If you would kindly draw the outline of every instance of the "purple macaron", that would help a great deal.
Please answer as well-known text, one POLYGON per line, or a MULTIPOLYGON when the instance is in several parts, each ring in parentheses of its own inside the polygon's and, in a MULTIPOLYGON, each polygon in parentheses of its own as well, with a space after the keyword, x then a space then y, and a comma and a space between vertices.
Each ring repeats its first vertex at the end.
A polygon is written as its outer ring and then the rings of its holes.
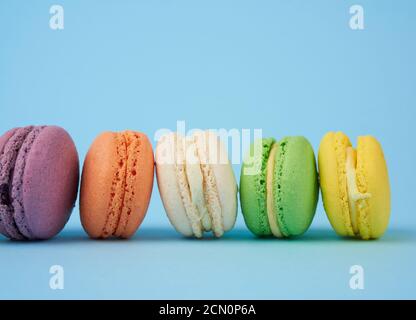
POLYGON ((79 163, 77 151, 73 141, 65 130, 56 126, 28 126, 9 130, 0 139, 0 233, 11 239, 22 240, 48 239, 56 235, 64 226, 68 220, 74 206, 77 196, 79 177, 79 163))

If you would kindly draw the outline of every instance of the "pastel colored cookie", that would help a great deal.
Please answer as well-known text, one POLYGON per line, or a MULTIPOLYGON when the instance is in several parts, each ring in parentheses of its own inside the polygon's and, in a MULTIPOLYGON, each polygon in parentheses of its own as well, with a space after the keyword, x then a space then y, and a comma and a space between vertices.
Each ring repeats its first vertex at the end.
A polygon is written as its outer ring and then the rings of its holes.
POLYGON ((301 235, 309 228, 315 213, 318 197, 318 184, 315 157, 310 143, 303 137, 287 137, 277 142, 272 138, 258 139, 251 145, 250 150, 244 161, 241 171, 240 182, 240 201, 245 222, 250 231, 258 236, 274 236, 280 238, 301 235))
POLYGON ((148 137, 142 133, 133 131, 124 131, 119 133, 111 132, 104 132, 95 139, 86 156, 82 173, 80 199, 80 211, 82 226, 91 238, 105 238, 112 237, 129 238, 135 233, 145 216, 151 196, 154 176, 154 161, 152 147, 148 137))
POLYGON ((0 233, 11 239, 23 240, 47 239, 54 236, 63 228, 70 216, 76 199, 79 179, 79 163, 76 148, 70 136, 64 129, 54 126, 29 126, 20 128, 14 128, 4 134, 0 139, 0 233))
POLYGON ((387 229, 390 215, 390 190, 387 167, 381 145, 373 136, 364 136, 358 137, 357 149, 353 148, 348 137, 341 132, 328 132, 321 141, 318 158, 322 194, 325 210, 332 226, 339 235, 344 236, 359 237, 363 239, 373 239, 381 237, 387 229))
POLYGON ((179 134, 171 133, 161 137, 156 150, 156 166, 158 186, 163 203, 169 219, 177 231, 186 236, 202 237, 204 232, 211 231, 218 238, 234 226, 237 212, 237 187, 235 177, 226 150, 217 135, 210 131, 198 131, 191 136, 185 137, 179 134))

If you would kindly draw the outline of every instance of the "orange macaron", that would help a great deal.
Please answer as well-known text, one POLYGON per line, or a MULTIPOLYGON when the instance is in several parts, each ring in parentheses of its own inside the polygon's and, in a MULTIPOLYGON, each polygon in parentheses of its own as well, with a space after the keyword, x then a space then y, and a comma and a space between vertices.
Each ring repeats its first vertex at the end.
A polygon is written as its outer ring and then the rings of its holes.
POLYGON ((150 200, 154 176, 154 159, 151 143, 145 134, 138 132, 128 130, 121 132, 103 132, 95 139, 86 156, 82 172, 80 196, 80 213, 82 226, 91 238, 107 238, 111 237, 128 238, 134 234, 144 219, 150 200))

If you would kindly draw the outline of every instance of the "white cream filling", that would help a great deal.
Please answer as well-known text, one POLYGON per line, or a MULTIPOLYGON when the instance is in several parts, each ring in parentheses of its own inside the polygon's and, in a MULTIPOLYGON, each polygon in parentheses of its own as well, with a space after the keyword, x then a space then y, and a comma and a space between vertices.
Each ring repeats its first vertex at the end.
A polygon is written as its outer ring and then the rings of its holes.
POLYGON ((184 205, 185 211, 191 225, 194 235, 199 238, 202 237, 202 231, 201 218, 191 198, 191 195, 189 183, 186 171, 185 158, 185 147, 186 149, 185 141, 182 137, 176 136, 175 142, 176 152, 177 156, 175 166, 177 181, 183 205, 184 205))
MULTIPOLYGON (((209 132, 196 132, 193 137, 196 147, 203 179, 203 183, 202 187, 205 200, 205 205, 208 211, 211 223, 211 228, 215 236, 219 237, 223 235, 224 231, 224 226, 222 213, 222 209, 219 197, 216 183, 209 156, 209 151, 218 144, 218 140, 214 141, 209 139, 209 132)), ((216 136, 215 139, 219 139, 216 136)))
POLYGON ((275 212, 276 209, 275 206, 273 194, 273 175, 275 159, 278 147, 278 143, 274 143, 271 149, 267 163, 266 180, 266 199, 267 205, 266 209, 268 217, 269 225, 273 235, 276 237, 280 238, 284 237, 280 230, 275 212))
POLYGON ((196 147, 195 143, 193 139, 187 139, 186 160, 186 172, 188 179, 192 201, 195 207, 197 208, 204 231, 211 231, 211 218, 209 214, 208 210, 205 204, 203 189, 203 175, 201 170, 201 166, 196 147))
POLYGON ((177 156, 175 160, 175 167, 178 185, 182 202, 184 206, 186 215, 191 225, 193 233, 198 238, 202 237, 203 231, 212 231, 219 238, 224 232, 222 210, 214 175, 210 166, 207 153, 203 147, 210 141, 205 141, 205 132, 199 136, 195 135, 187 138, 177 135, 174 142, 177 156))
POLYGON ((371 193, 360 193, 357 186, 356 177, 356 151, 352 147, 348 147, 346 151, 346 173, 347 183, 348 199, 350 212, 350 216, 353 229, 355 234, 359 234, 358 220, 357 218, 358 212, 357 207, 361 208, 365 205, 362 200, 367 199, 371 197, 371 193))

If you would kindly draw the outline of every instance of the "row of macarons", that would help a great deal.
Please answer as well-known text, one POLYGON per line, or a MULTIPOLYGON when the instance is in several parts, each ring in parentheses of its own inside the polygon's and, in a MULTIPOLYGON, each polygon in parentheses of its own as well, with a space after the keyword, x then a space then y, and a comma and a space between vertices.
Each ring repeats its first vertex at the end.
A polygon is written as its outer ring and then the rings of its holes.
MULTIPOLYGON (((374 239, 381 237, 387 228, 390 214, 390 189, 386 162, 380 143, 372 136, 358 137, 357 146, 353 147, 348 137, 341 132, 329 132, 323 137, 319 149, 317 164, 312 146, 305 137, 293 136, 281 139, 265 138, 254 141, 245 157, 241 170, 239 189, 224 145, 213 131, 200 131, 186 137, 176 133, 168 133, 160 139, 154 152, 147 136, 140 132, 127 130, 120 132, 103 132, 93 142, 86 155, 82 170, 80 192, 80 215, 82 226, 91 238, 105 239, 110 237, 129 238, 134 235, 146 215, 153 187, 155 172, 160 195, 169 220, 176 230, 185 236, 201 238, 207 231, 218 237, 233 228, 237 217, 238 193, 244 220, 249 230, 257 236, 283 238, 300 236, 308 230, 315 214, 320 188, 326 213, 333 228, 341 236, 374 239)), ((49 239, 60 232, 68 220, 76 202, 79 186, 79 161, 76 146, 67 131, 57 126, 28 126, 10 129, 0 137, 0 233, 13 240, 49 239)))

